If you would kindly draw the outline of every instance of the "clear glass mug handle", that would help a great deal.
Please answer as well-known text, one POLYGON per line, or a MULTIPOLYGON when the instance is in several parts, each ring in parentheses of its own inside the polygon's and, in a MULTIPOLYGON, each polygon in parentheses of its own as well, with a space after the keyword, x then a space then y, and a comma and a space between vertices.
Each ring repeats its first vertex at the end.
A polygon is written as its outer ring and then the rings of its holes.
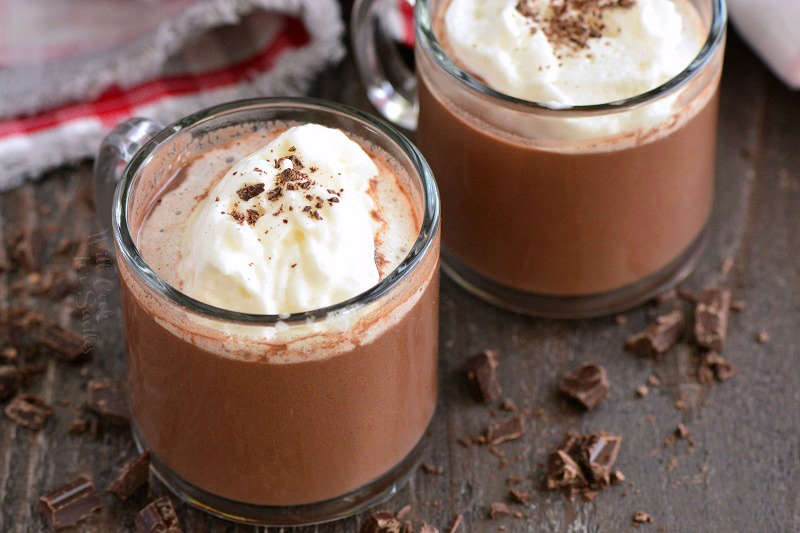
POLYGON ((400 3, 404 2, 413 7, 415 0, 356 0, 351 14, 352 48, 358 70, 370 101, 383 116, 392 122, 408 130, 415 131, 417 123, 418 108, 417 99, 417 83, 415 75, 404 63, 385 26, 391 21, 403 25, 400 3))
POLYGON ((132 118, 119 124, 103 139, 94 163, 93 174, 95 213, 97 224, 106 244, 110 247, 112 243, 111 235, 112 213, 112 205, 115 189, 125 167, 139 148, 148 140, 164 128, 159 123, 143 118, 132 118))

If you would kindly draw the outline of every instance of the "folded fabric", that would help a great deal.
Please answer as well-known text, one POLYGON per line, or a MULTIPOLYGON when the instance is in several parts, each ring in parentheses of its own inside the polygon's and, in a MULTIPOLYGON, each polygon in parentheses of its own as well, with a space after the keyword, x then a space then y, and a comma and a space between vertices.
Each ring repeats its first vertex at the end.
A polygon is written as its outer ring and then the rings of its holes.
POLYGON ((296 95, 304 93, 320 70, 343 56, 342 36, 344 28, 337 0, 168 0, 164 2, 105 0, 80 0, 45 4, 12 0, 0 20, 0 147, 0 191, 16 186, 27 177, 36 177, 48 168, 93 155, 104 135, 117 123, 132 116, 143 116, 166 124, 204 107, 231 100, 255 96, 296 95), (75 11, 71 16, 82 17, 79 24, 61 24, 59 32, 41 33, 32 49, 20 51, 26 44, 26 25, 46 25, 55 16, 67 17, 64 5, 75 11), (90 18, 88 8, 103 9, 90 18), (133 15, 132 6, 142 14, 139 21, 133 15), (109 20, 113 21, 114 35, 108 34, 109 20), (159 16, 146 15, 150 9, 159 16))
POLYGON ((797 30, 800 26, 800 0, 727 0, 731 19, 738 30, 776 75, 793 89, 800 89, 800 35, 797 30))

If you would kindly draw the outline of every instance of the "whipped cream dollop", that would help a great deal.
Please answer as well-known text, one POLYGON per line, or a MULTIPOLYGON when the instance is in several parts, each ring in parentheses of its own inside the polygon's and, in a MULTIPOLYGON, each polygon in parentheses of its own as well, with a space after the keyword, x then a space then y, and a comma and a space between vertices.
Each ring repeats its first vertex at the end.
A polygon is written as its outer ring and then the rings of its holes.
POLYGON ((306 311, 334 304, 359 294, 380 281, 375 259, 375 237, 379 227, 372 215, 376 205, 369 193, 370 181, 379 173, 376 165, 362 147, 339 130, 315 124, 305 124, 289 128, 264 147, 237 162, 194 208, 185 233, 177 273, 181 290, 194 298, 221 308, 250 313, 277 314, 306 311))
MULTIPOLYGON (((447 48, 458 64, 497 91, 527 100, 567 106, 605 103, 634 96, 655 88, 681 72, 699 52, 705 37, 700 18, 694 7, 686 0, 452 0, 444 13, 444 28, 447 48)), ((648 126, 670 114, 673 101, 669 99, 623 115, 573 119, 563 124, 568 135, 602 135, 648 126)))

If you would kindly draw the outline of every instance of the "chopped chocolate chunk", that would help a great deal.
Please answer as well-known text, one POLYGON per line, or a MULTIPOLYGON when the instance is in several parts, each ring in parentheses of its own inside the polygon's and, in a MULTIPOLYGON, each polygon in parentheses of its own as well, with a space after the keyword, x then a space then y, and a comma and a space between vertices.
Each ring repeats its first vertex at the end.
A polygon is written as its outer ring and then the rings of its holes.
POLYGON ((560 381, 559 388, 561 392, 583 405, 586 409, 591 410, 595 408, 600 404, 607 399, 609 392, 609 385, 605 368, 596 364, 584 364, 575 371, 564 375, 560 381))
POLYGON ((489 515, 491 519, 496 519, 501 516, 510 514, 510 510, 506 504, 501 502, 496 502, 491 504, 490 508, 489 515))
POLYGON ((42 325, 38 333, 37 344, 53 353, 59 358, 65 361, 72 362, 79 360, 91 350, 91 343, 83 337, 77 333, 65 328, 57 323, 48 321, 42 325))
POLYGON ((611 483, 617 485, 623 483, 626 479, 625 475, 619 470, 616 470, 611 473, 610 478, 611 483))
POLYGON ((88 381, 88 407, 97 414, 114 424, 123 426, 128 424, 130 419, 127 397, 123 384, 121 382, 105 379, 96 379, 88 381))
POLYGON ((762 344, 768 343, 770 341, 770 337, 767 331, 761 331, 756 334, 755 339, 757 343, 762 344))
POLYGON ((439 475, 443 474, 444 470, 442 466, 438 466, 427 463, 422 463, 421 467, 426 473, 431 474, 439 475))
POLYGON ((267 199, 270 201, 275 201, 281 197, 282 195, 282 190, 281 186, 276 186, 267 193, 267 199))
POLYGON ((257 184, 244 185, 238 191, 237 189, 237 194, 242 201, 248 201, 253 198, 264 192, 265 188, 265 183, 255 183, 257 184))
POLYGON ((683 423, 679 423, 675 431, 675 435, 679 438, 684 439, 688 437, 690 433, 690 432, 689 428, 684 425, 683 423))
POLYGON ((72 421, 68 429, 68 433, 74 435, 79 435, 86 432, 89 428, 89 422, 85 419, 78 418, 72 421))
POLYGON ((632 520, 635 524, 650 523, 653 521, 652 517, 648 514, 642 511, 636 511, 633 516, 632 520))
POLYGON ((53 530, 59 530, 74 527, 91 516, 95 512, 101 509, 102 504, 91 479, 84 474, 73 481, 39 498, 41 512, 53 530))
POLYGON ((247 223, 251 226, 255 225, 258 220, 262 215, 260 212, 254 209, 247 209, 246 214, 246 219, 247 223))
POLYGON ((496 350, 485 350, 467 359, 465 363, 465 367, 468 379, 479 399, 485 403, 489 403, 494 401, 502 394, 502 389, 498 380, 496 372, 498 366, 496 350))
POLYGON ((461 514, 457 514, 454 518, 448 531, 448 533, 455 533, 460 527, 462 523, 463 519, 463 515, 461 514))
POLYGON ((379 511, 372 514, 365 520, 360 529, 360 533, 401 533, 401 529, 402 525, 400 521, 395 518, 391 513, 383 511, 379 511))
POLYGON ((726 381, 732 378, 738 373, 738 369, 731 363, 717 353, 712 351, 705 354, 700 358, 696 374, 697 381, 702 384, 711 384, 715 379, 720 382, 726 381))
POLYGON ((673 311, 673 312, 660 316, 642 332, 632 336, 628 340, 625 345, 626 349, 640 356, 655 356, 664 353, 677 342, 684 330, 684 320, 683 313, 678 310, 673 311))
POLYGON ((152 502, 140 511, 136 518, 135 523, 138 533, 182 533, 178 518, 171 500, 166 497, 162 497, 152 502))
POLYGON ((571 493, 601 490, 611 483, 611 470, 616 460, 622 439, 618 436, 602 432, 594 434, 580 435, 571 434, 559 448, 550 455, 546 480, 547 490, 568 489, 571 493))
POLYGON ((509 494, 511 498, 515 501, 519 503, 526 504, 532 502, 532 495, 530 492, 520 489, 511 489, 509 494))
POLYGON ((108 488, 107 490, 117 496, 120 500, 124 501, 130 497, 136 490, 148 482, 150 463, 150 451, 144 451, 143 453, 126 463, 120 471, 118 475, 108 488))
POLYGON ((731 295, 730 290, 715 288, 703 291, 697 301, 695 313, 695 337, 699 346, 712 350, 721 351, 726 337, 728 316, 731 295))
POLYGON ((16 394, 21 382, 21 378, 19 370, 15 366, 9 365, 0 365, 0 401, 8 398, 16 394))
POLYGON ((636 395, 640 398, 643 398, 647 396, 649 392, 649 390, 646 386, 642 385, 638 387, 637 387, 635 391, 636 395))
POLYGON ((403 507, 395 514, 395 518, 398 520, 402 520, 412 511, 412 507, 409 503, 403 507))
POLYGON ((30 395, 23 394, 15 397, 11 401, 5 408, 5 415, 19 425, 36 431, 41 429, 53 412, 52 409, 45 401, 38 397, 30 395))
POLYGON ((523 436, 526 430, 526 421, 523 414, 519 414, 499 421, 490 421, 487 433, 487 438, 490 444, 495 445, 511 440, 517 439, 523 436))

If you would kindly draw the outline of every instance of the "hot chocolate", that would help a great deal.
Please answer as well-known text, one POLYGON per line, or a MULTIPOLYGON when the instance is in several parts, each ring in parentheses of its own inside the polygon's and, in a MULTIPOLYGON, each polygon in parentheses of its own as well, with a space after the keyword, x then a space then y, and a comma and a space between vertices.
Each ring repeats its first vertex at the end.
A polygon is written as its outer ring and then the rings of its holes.
POLYGON ((521 311, 558 316, 582 316, 610 312, 637 303, 687 271, 685 266, 696 253, 712 206, 717 107, 721 52, 711 57, 703 68, 673 91, 647 93, 679 75, 697 57, 709 30, 695 3, 685 0, 552 1, 548 0, 452 0, 430 3, 431 26, 438 42, 416 47, 419 82, 418 144, 436 173, 442 196, 446 262, 458 279, 487 298, 521 311), (463 70, 473 78, 472 88, 446 70, 463 70), (603 107, 604 103, 642 96, 639 102, 603 107), (429 53, 425 46, 439 46, 447 58, 429 53), (564 108, 599 104, 600 108, 568 111, 564 108), (443 70, 441 62, 454 62, 443 70))
MULTIPOLYGON (((203 150, 203 139, 193 141, 195 155, 180 156, 175 164, 165 164, 175 175, 165 186, 154 187, 149 199, 128 214, 131 231, 144 260, 163 280, 189 297, 231 311, 279 315, 285 320, 239 321, 188 312, 150 290, 122 259, 120 267, 128 346, 131 408, 140 438, 153 454, 154 461, 198 489, 229 500, 263 506, 290 506, 326 501, 355 490, 381 477, 402 461, 418 445, 435 409, 437 385, 438 302, 438 240, 435 236, 417 265, 388 290, 327 314, 297 321, 289 315, 332 305, 361 295, 395 272, 419 237, 424 207, 410 175, 386 151, 341 131, 312 124, 273 123, 256 127, 242 125, 215 132, 203 150)), ((162 153, 163 160, 192 149, 162 153)))

